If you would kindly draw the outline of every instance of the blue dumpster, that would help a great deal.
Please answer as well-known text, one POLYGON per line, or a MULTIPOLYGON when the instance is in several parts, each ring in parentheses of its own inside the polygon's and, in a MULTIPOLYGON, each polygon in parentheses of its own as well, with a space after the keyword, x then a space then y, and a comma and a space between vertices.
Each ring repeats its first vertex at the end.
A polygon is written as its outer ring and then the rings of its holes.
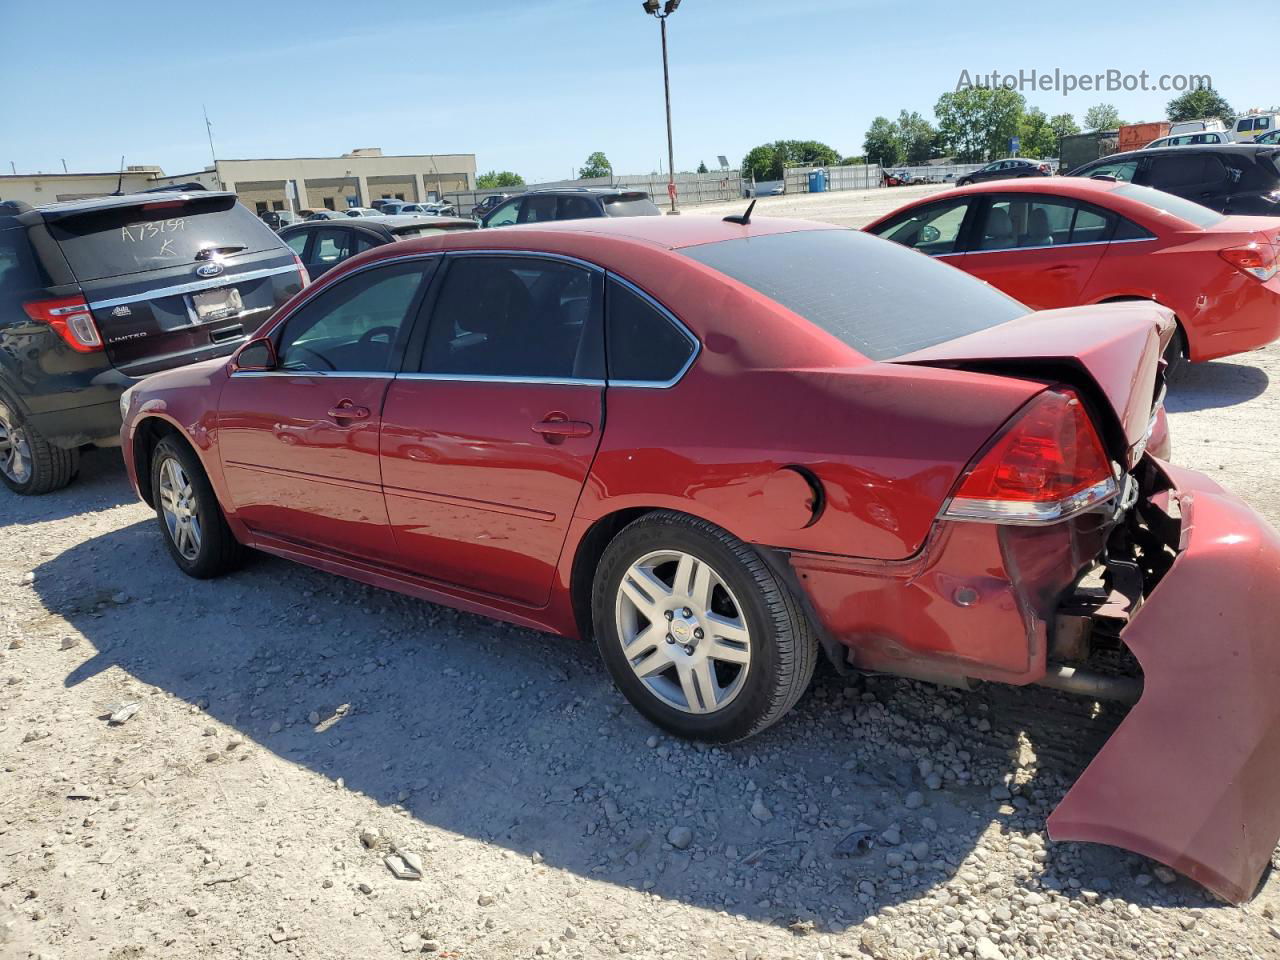
POLYGON ((824 170, 816 170, 808 173, 808 191, 811 193, 819 193, 826 192, 826 174, 824 170))

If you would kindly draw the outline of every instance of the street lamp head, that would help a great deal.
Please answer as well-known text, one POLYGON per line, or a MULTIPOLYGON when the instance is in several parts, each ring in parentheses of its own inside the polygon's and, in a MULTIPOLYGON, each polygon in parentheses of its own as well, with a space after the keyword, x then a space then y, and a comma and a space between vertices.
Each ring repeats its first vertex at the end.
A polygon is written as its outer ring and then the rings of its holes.
POLYGON ((643 8, 646 14, 655 15, 657 14, 660 6, 659 0, 643 0, 643 8))
POLYGON ((669 15, 675 12, 680 4, 681 0, 666 0, 664 7, 664 15, 669 15))

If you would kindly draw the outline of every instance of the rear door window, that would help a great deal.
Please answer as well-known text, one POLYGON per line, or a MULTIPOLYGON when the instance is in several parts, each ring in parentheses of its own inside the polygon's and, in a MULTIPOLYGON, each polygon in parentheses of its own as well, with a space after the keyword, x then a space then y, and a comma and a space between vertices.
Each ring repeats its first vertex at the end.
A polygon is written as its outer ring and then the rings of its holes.
POLYGON ((559 200, 559 204, 557 218, 563 220, 599 217, 599 209, 592 200, 581 196, 561 196, 559 200))
POLYGON ((1029 313, 1028 308, 989 285, 946 264, 918 256, 905 248, 860 231, 837 229, 816 229, 754 237, 748 237, 683 248, 680 253, 712 268, 758 292, 820 328, 872 360, 887 360, 1003 323, 1029 313))
POLYGON ((195 262, 197 252, 206 247, 236 248, 234 254, 273 250, 280 242, 272 230, 232 196, 193 197, 188 199, 165 198, 161 193, 156 199, 122 207, 109 207, 50 219, 49 229, 61 248, 77 279, 82 282, 150 271, 195 262))
POLYGON ((607 197, 603 200, 605 216, 616 217, 660 215, 661 211, 647 194, 624 194, 617 197, 607 197))
POLYGON ((1070 243, 1074 244, 1106 242, 1110 238, 1113 225, 1116 219, 1115 215, 1086 204, 1080 204, 1076 209, 1070 232, 1070 243))
POLYGON ((647 298, 626 284, 611 278, 607 284, 606 331, 608 379, 612 383, 628 383, 651 385, 664 385, 670 383, 684 370, 696 348, 696 343, 663 311, 647 298))
POLYGON ((557 197, 553 195, 534 195, 526 198, 522 207, 518 221, 520 223, 535 223, 556 220, 557 197))

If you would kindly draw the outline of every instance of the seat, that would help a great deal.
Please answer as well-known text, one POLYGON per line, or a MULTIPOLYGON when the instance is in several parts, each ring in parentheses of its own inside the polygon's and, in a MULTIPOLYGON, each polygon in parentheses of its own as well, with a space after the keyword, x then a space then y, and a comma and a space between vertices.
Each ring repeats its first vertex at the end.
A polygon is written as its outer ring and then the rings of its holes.
POLYGON ((999 207, 993 207, 988 213, 983 237, 978 249, 989 250, 1010 248, 1016 246, 1016 239, 1011 218, 1007 210, 999 207))
MULTIPOLYGON (((514 376, 524 373, 525 357, 521 345, 526 344, 532 311, 532 303, 526 285, 511 270, 501 270, 487 274, 470 299, 459 297, 460 303, 437 306, 437 315, 454 317, 460 334, 451 344, 449 373, 478 373, 493 376, 514 376)), ((461 293, 466 287, 461 285, 453 288, 461 293)))
POLYGON ((1053 245, 1055 241, 1047 212, 1043 207, 1036 207, 1031 210, 1028 223, 1028 233, 1022 238, 1021 246, 1028 247, 1036 247, 1053 245))

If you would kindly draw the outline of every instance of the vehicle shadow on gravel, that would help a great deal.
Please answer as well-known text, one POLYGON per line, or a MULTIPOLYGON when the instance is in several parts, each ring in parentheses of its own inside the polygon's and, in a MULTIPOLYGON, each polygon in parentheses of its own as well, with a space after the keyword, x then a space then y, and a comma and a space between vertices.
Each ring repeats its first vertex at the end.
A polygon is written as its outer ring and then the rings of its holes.
MULTIPOLYGON (((384 805, 399 804, 424 824, 493 843, 556 868, 689 904, 796 929, 843 930, 887 905, 925 898, 955 905, 989 889, 1014 899, 1055 889, 1070 897, 1121 896, 1139 903, 1207 906, 1206 897, 1187 882, 1139 886, 1146 862, 1107 848, 1044 844, 1044 818, 1117 721, 1049 691, 988 687, 968 693, 884 677, 858 682, 822 668, 809 695, 785 721, 750 741, 718 750, 674 740, 653 729, 615 692, 591 645, 530 632, 364 586, 272 558, 257 557, 234 576, 206 583, 185 578, 170 564, 152 523, 140 522, 84 542, 38 566, 35 585, 45 605, 83 632, 98 652, 65 678, 70 688, 114 666, 189 703, 268 750, 384 805), (871 840, 870 848, 843 856, 839 845, 861 828, 871 840), (1007 777, 1015 779, 1013 798, 999 792, 1007 777)), ((209 743, 194 735, 182 763, 202 771, 209 743)), ((130 724, 147 723, 146 707, 130 724)))
POLYGON ((0 528, 50 522, 120 506, 134 501, 135 497, 127 481, 120 449, 96 449, 82 453, 78 476, 68 487, 52 493, 33 497, 18 496, 0 486, 0 528))
POLYGON ((1248 364, 1222 361, 1214 361, 1203 364, 1181 363, 1169 376, 1166 409, 1174 414, 1232 406, 1243 403, 1263 394, 1269 385, 1269 377, 1262 368, 1248 364))

